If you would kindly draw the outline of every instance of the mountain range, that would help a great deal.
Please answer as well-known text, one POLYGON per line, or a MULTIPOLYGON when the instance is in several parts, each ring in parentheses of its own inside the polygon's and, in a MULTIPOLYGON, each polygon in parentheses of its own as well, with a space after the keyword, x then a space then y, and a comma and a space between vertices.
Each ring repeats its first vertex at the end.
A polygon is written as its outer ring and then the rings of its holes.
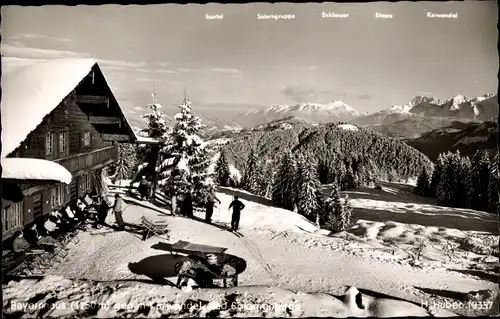
POLYGON ((342 121, 349 121, 364 114, 362 114, 342 101, 333 101, 333 102, 322 104, 308 102, 290 105, 274 105, 260 110, 252 109, 237 115, 233 120, 234 123, 244 127, 252 127, 260 125, 284 118, 289 117, 298 117, 304 120, 319 123, 342 121))
MULTIPOLYGON (((444 100, 440 100, 433 97, 423 96, 418 96, 411 100, 408 104, 395 106, 370 114, 363 114, 342 101, 334 101, 322 104, 309 102, 286 105, 274 105, 259 109, 251 109, 238 114, 206 114, 195 111, 205 125, 204 135, 208 137, 218 135, 222 132, 237 132, 247 128, 254 128, 281 119, 293 117, 308 123, 345 122, 371 129, 388 136, 409 139, 419 138, 425 133, 445 127, 452 127, 459 122, 463 124, 471 123, 476 124, 495 119, 498 113, 498 103, 496 94, 486 94, 479 97, 470 98, 460 95, 444 100)), ((137 118, 129 118, 132 125, 140 128, 146 125, 138 116, 137 118)))
POLYGON ((453 98, 445 100, 440 100, 433 97, 417 96, 407 104, 402 106, 395 106, 369 115, 358 117, 351 122, 354 124, 365 126, 380 125, 386 125, 410 118, 415 116, 448 118, 461 119, 484 121, 493 120, 498 115, 498 105, 497 96, 493 94, 486 94, 479 97, 469 98, 462 95, 458 95, 453 98))

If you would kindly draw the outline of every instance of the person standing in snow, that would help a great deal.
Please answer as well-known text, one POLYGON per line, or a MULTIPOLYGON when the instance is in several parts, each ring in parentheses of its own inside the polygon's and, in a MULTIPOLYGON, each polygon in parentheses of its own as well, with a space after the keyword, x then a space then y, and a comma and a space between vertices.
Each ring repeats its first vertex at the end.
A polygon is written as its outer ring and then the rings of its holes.
POLYGON ((125 224, 123 220, 123 214, 124 204, 123 200, 119 194, 115 194, 115 203, 113 207, 113 213, 115 214, 115 218, 116 222, 117 223, 120 230, 124 230, 125 228, 125 224))
POLYGON ((239 227, 239 223, 241 215, 241 211, 244 209, 245 205, 240 201, 239 202, 238 196, 234 196, 234 200, 230 203, 229 209, 233 208, 232 218, 231 225, 231 230, 234 231, 238 231, 239 227))
POLYGON ((141 197, 141 200, 145 200, 143 199, 146 198, 146 201, 149 197, 149 183, 143 175, 139 183, 138 190, 141 197))
POLYGON ((207 196, 206 201, 206 216, 205 218, 206 222, 211 223, 213 213, 214 209, 215 202, 216 200, 219 204, 220 206, 221 202, 217 197, 216 198, 215 191, 212 189, 211 189, 207 196))
POLYGON ((98 216, 96 223, 96 228, 99 228, 106 225, 105 221, 107 217, 110 206, 107 202, 107 200, 106 196, 102 195, 101 200, 101 202, 97 210, 98 216))
POLYGON ((193 216, 193 211, 192 196, 191 192, 188 192, 188 193, 184 195, 184 199, 182 203, 182 206, 183 214, 188 217, 192 218, 193 216))

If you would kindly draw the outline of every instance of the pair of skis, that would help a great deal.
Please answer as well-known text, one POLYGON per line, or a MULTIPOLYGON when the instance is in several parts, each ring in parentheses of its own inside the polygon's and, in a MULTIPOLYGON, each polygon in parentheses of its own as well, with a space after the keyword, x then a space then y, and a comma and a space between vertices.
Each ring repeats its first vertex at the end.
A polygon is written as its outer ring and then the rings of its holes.
MULTIPOLYGON (((236 235, 238 237, 243 237, 243 234, 242 234, 238 231, 233 230, 229 227, 228 227, 230 231, 236 235)), ((222 220, 220 218, 220 204, 218 207, 217 219, 218 221, 222 220)))

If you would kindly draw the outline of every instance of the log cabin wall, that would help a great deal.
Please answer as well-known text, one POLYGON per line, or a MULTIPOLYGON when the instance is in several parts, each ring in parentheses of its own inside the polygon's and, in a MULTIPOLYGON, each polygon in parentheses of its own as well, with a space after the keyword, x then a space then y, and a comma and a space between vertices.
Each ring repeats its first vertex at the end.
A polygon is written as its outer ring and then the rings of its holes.
MULTIPOLYGON (((70 185, 20 185, 26 198, 18 204, 2 200, 2 223, 3 231, 2 240, 11 237, 14 232, 21 229, 38 217, 48 214, 53 210, 62 208, 70 202, 90 191, 92 187, 90 174, 116 161, 117 157, 117 143, 112 141, 104 141, 101 134, 96 128, 104 129, 102 125, 91 123, 90 116, 107 117, 115 116, 121 120, 119 125, 104 125, 106 133, 123 135, 122 121, 125 119, 101 72, 93 70, 52 112, 45 117, 40 125, 30 133, 17 149, 7 157, 14 157, 37 158, 51 160, 59 163, 72 173, 73 179, 70 185), (89 97, 96 96, 98 103, 83 104, 77 101, 77 95, 89 97), (104 97, 106 102, 100 103, 99 98, 104 97)), ((22 125, 23 119, 19 118, 19 125, 22 125)))

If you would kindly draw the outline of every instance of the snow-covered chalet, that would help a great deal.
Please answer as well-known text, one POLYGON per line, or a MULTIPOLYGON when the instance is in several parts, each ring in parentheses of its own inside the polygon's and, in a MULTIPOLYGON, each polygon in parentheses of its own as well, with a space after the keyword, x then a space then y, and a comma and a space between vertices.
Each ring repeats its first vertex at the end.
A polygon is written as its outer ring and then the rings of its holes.
POLYGON ((38 217, 62 208, 79 197, 89 193, 97 193, 102 184, 101 172, 103 168, 117 161, 117 143, 122 142, 134 143, 136 138, 96 61, 91 59, 55 59, 43 61, 31 61, 27 64, 10 70, 2 75, 1 120, 2 127, 1 136, 2 143, 1 154, 3 168, 2 177, 2 187, 3 191, 17 187, 22 191, 22 197, 18 200, 7 199, 2 195, 2 240, 8 238, 15 232, 38 217))

